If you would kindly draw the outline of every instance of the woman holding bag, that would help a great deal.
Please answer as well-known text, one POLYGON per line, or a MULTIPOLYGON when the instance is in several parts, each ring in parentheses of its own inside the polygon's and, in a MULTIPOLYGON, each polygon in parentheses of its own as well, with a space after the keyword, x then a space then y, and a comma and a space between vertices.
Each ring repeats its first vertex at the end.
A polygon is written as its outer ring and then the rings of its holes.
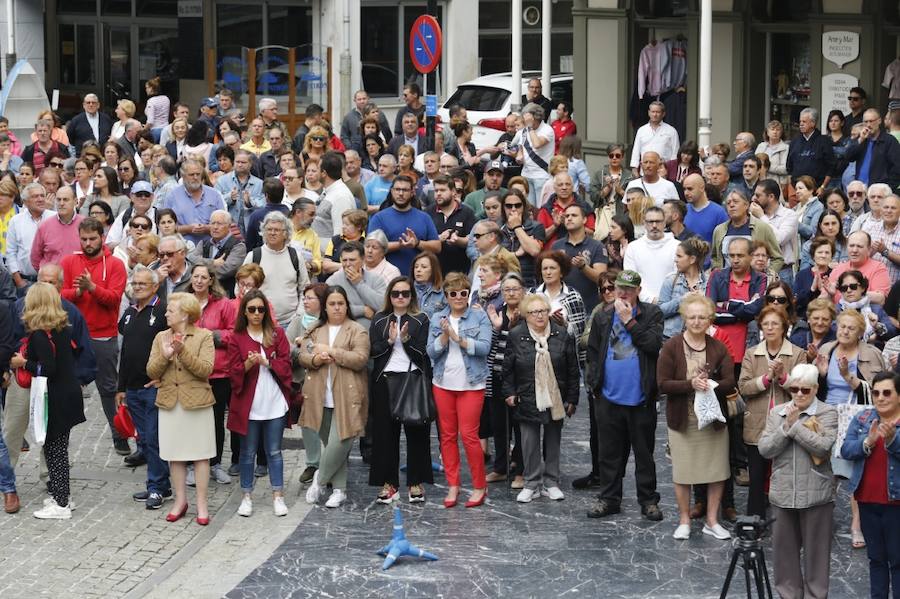
MULTIPOLYGON (((419 310, 414 283, 406 276, 393 279, 387 287, 384 307, 372 320, 370 328, 371 350, 374 366, 371 376, 372 386, 372 458, 368 484, 382 487, 376 501, 388 505, 398 499, 400 450, 399 441, 401 422, 392 415, 392 404, 396 399, 415 400, 417 406, 423 406, 425 401, 433 402, 430 392, 431 366, 426 351, 430 323, 428 317, 419 310)), ((421 503, 425 501, 423 483, 433 484, 430 448, 430 422, 423 422, 420 426, 402 422, 407 442, 407 467, 408 498, 410 503, 421 503)))
POLYGON ((240 480, 243 497, 237 514, 248 518, 252 513, 252 494, 254 483, 254 465, 259 438, 263 439, 268 459, 268 472, 273 492, 273 508, 276 516, 284 516, 288 513, 283 494, 283 462, 281 447, 291 392, 291 369, 290 346, 283 330, 274 322, 268 300, 260 290, 252 290, 243 295, 233 334, 229 338, 227 351, 231 383, 231 400, 229 406, 228 429, 244 436, 245 442, 241 444, 240 467, 240 480))
MULTIPOLYGON (((34 377, 45 377, 47 398, 47 430, 43 450, 49 474, 48 488, 51 497, 45 500, 43 508, 34 512, 34 517, 41 519, 70 519, 72 506, 70 500, 69 475, 70 469, 68 447, 71 428, 85 421, 81 387, 75 375, 75 361, 69 329, 68 316, 62 307, 59 293, 51 284, 38 282, 31 286, 26 295, 22 318, 28 335, 25 355, 19 352, 13 355, 10 361, 11 368, 22 368, 34 377)), ((31 385, 36 386, 40 384, 34 378, 31 385)))
POLYGON ((679 523, 673 535, 676 540, 687 540, 690 535, 690 497, 691 485, 706 485, 706 520, 702 533, 721 540, 729 539, 730 535, 718 521, 718 512, 726 482, 730 477, 728 432, 724 422, 714 422, 699 430, 694 404, 695 394, 709 389, 709 381, 717 382, 715 390, 723 415, 728 414, 724 399, 735 390, 733 362, 725 345, 706 333, 715 315, 715 307, 712 301, 704 295, 688 294, 681 302, 679 311, 686 326, 684 333, 676 334, 664 344, 657 365, 657 379, 660 391, 668 396, 666 407, 669 444, 672 460, 672 472, 679 512, 679 523))

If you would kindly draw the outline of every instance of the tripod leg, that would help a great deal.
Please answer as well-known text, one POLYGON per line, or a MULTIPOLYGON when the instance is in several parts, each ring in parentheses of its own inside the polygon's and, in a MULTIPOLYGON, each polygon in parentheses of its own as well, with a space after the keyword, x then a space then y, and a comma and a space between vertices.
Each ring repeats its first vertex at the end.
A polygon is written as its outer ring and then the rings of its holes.
POLYGON ((732 556, 722 590, 720 597, 720 599, 726 599, 729 589, 736 567, 738 559, 741 553, 741 549, 735 549, 732 556))
POLYGON ((773 599, 773 594, 767 569, 764 552, 761 548, 759 551, 759 564, 762 571, 763 579, 765 583, 765 589, 767 593, 765 596, 769 599, 773 599))
POLYGON ((753 569, 754 567, 753 576, 757 590, 757 595, 760 599, 764 599, 768 596, 765 594, 764 581, 765 566, 761 557, 760 550, 758 549, 753 551, 752 557, 753 569))
POLYGON ((743 551, 743 565, 745 580, 746 595, 748 599, 751 599, 752 595, 751 576, 751 570, 754 566, 752 562, 752 555, 751 551, 743 551))

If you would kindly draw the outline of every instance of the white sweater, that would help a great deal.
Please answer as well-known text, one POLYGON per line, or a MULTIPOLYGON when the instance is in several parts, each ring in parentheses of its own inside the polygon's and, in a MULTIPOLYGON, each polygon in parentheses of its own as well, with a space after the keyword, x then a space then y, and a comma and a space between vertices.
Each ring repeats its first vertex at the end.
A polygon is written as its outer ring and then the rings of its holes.
POLYGON ((666 276, 675 271, 674 258, 679 241, 674 238, 671 233, 665 233, 664 239, 652 241, 645 236, 629 243, 624 254, 623 265, 624 269, 638 272, 641 277, 641 287, 640 300, 646 302, 657 303, 661 287, 666 276))

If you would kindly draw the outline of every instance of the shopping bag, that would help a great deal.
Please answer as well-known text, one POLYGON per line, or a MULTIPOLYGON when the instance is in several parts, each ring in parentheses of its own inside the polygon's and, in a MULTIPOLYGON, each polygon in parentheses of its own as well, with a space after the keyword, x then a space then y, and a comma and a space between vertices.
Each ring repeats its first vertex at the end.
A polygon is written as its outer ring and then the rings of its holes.
POLYGON ((694 409, 698 422, 698 430, 701 430, 713 422, 717 421, 726 422, 725 416, 723 414, 718 400, 715 393, 715 388, 719 385, 713 380, 708 380, 708 389, 705 391, 696 391, 694 401, 694 409))
POLYGON ((832 449, 832 454, 833 458, 841 459, 841 449, 851 422, 861 411, 872 407, 869 384, 865 381, 861 381, 863 401, 862 403, 858 403, 857 391, 851 391, 847 403, 835 405, 838 416, 838 424, 837 437, 834 445, 832 449))
POLYGON ((30 388, 30 421, 29 426, 36 444, 43 445, 46 439, 48 424, 48 377, 36 376, 32 380, 32 384, 30 388))

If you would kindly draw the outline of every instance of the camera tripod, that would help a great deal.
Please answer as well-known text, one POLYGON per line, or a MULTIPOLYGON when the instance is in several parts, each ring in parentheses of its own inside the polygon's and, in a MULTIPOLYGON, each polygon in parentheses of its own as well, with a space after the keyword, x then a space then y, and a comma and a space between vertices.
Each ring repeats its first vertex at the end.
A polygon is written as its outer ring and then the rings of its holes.
POLYGON ((764 551, 758 539, 747 539, 737 538, 734 543, 734 549, 725 581, 721 592, 720 599, 726 599, 734 575, 738 560, 742 559, 742 566, 744 570, 747 599, 752 599, 751 574, 753 579, 759 599, 773 599, 772 591, 766 565, 764 551))

